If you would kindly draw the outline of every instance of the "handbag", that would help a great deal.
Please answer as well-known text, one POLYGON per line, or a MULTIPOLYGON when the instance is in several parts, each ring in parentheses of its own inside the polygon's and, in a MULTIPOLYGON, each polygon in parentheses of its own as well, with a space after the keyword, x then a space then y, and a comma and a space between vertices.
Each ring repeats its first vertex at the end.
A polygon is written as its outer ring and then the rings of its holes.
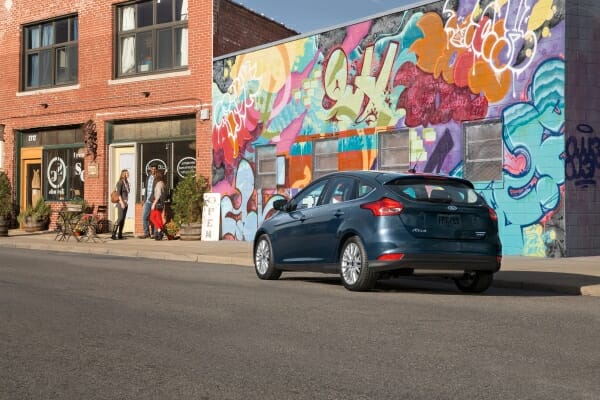
POLYGON ((119 201, 119 194, 116 189, 111 192, 110 199, 112 203, 118 203, 119 201))

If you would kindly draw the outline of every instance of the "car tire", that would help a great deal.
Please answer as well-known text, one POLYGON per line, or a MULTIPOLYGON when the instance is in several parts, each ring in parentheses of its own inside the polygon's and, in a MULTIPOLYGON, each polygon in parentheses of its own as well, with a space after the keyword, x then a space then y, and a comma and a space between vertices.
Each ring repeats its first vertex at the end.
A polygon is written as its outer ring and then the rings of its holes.
POLYGON ((493 272, 476 271, 467 273, 464 278, 455 279, 455 283, 459 290, 466 293, 481 293, 488 289, 491 285, 493 280, 493 272))
POLYGON ((366 291, 370 290, 374 287, 377 280, 377 273, 368 267, 368 260, 367 253, 361 240, 356 236, 350 238, 343 244, 340 256, 340 276, 345 288, 352 291, 366 291))
POLYGON ((254 263, 256 275, 263 280, 277 280, 281 275, 281 270, 275 269, 272 247, 269 237, 265 234, 264 234, 259 237, 254 250, 254 263))

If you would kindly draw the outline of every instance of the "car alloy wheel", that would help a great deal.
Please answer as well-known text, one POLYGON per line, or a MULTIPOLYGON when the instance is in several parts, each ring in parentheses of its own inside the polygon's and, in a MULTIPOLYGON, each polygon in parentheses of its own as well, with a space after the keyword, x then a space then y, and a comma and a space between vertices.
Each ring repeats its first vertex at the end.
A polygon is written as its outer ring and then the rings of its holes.
POLYGON ((491 285, 493 280, 493 273, 489 272, 479 271, 465 273, 467 274, 462 278, 455 279, 455 283, 459 290, 466 293, 481 293, 488 289, 491 285))
POLYGON ((278 279, 282 272, 274 267, 272 247, 269 239, 267 235, 262 235, 259 239, 255 248, 254 255, 255 272, 260 279, 269 280, 278 279))
POLYGON ((344 285, 347 289, 355 291, 363 291, 372 289, 377 279, 377 274, 368 268, 367 254, 362 243, 359 238, 355 236, 348 239, 345 243, 342 250, 340 258, 340 274, 344 285))

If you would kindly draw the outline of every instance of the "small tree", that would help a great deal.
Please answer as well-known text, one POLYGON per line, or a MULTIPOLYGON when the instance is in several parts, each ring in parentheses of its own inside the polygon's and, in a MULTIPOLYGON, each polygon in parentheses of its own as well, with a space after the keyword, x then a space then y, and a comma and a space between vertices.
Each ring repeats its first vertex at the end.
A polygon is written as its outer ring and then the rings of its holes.
POLYGON ((204 200, 203 195, 211 189, 207 179, 201 175, 197 177, 193 174, 189 174, 182 180, 178 183, 174 190, 171 201, 171 208, 173 212, 175 221, 180 224, 184 224, 197 223, 201 222, 204 200))
POLYGON ((12 190, 10 182, 6 173, 0 171, 0 218, 4 218, 8 219, 11 215, 13 211, 12 194, 12 190))

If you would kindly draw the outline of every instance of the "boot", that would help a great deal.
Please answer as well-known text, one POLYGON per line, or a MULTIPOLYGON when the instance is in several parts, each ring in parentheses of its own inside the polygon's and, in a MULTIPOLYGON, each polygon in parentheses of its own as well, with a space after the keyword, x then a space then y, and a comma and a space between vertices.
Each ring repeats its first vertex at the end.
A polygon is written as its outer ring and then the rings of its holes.
POLYGON ((113 240, 117 240, 117 236, 116 236, 117 234, 118 226, 115 226, 113 229, 111 239, 113 240))

